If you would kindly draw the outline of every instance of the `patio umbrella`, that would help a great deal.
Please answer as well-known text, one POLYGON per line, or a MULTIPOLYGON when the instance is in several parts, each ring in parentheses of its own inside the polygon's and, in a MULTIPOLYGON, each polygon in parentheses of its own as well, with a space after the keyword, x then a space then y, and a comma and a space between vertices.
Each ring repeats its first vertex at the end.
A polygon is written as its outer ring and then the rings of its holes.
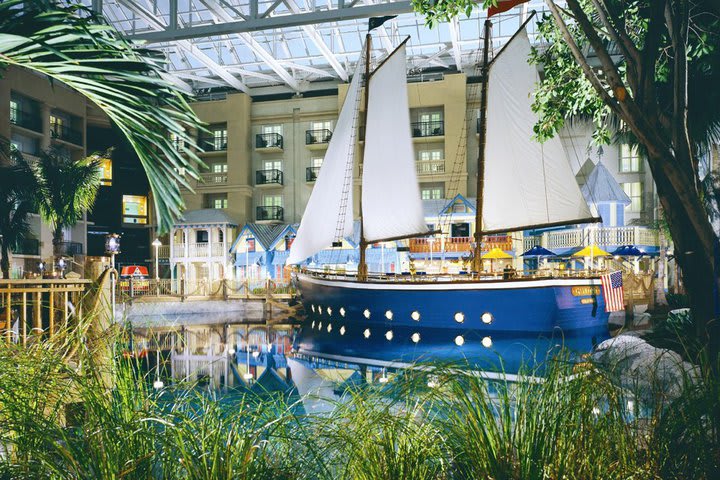
POLYGON ((633 245, 625 245, 617 248, 612 254, 613 256, 628 257, 639 257, 647 254, 642 250, 633 245))
POLYGON ((521 256, 528 257, 537 257, 552 256, 556 256, 555 253, 541 246, 537 245, 522 254, 521 256))
POLYGON ((579 251, 573 254, 572 257, 607 257, 612 255, 593 244, 585 247, 579 251))
POLYGON ((493 264, 494 260, 501 259, 509 259, 514 258, 509 254, 497 247, 495 247, 485 254, 480 257, 483 259, 487 259, 491 260, 491 273, 493 270, 493 264))

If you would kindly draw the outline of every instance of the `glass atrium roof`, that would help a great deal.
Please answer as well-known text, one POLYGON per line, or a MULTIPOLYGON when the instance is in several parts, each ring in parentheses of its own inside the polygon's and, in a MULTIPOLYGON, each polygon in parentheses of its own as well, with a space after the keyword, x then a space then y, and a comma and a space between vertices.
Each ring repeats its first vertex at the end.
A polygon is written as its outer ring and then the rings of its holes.
MULTIPOLYGON (((408 71, 419 77, 436 72, 462 71, 470 75, 476 74, 481 55, 483 24, 486 12, 477 7, 469 18, 463 17, 432 29, 426 28, 423 18, 413 12, 409 1, 380 0, 82 0, 89 6, 101 11, 112 24, 131 38, 146 41, 148 46, 163 52, 168 60, 168 69, 174 74, 176 82, 184 88, 198 92, 216 88, 230 88, 256 95, 293 91, 300 92, 324 88, 347 79, 358 60, 370 16, 399 15, 373 31, 373 55, 378 59, 390 52, 406 35, 411 37, 408 46, 408 71)), ((532 10, 544 11, 543 0, 532 1, 493 17, 492 50, 500 49, 532 10)), ((534 22, 529 22, 529 34, 533 34, 534 22)))

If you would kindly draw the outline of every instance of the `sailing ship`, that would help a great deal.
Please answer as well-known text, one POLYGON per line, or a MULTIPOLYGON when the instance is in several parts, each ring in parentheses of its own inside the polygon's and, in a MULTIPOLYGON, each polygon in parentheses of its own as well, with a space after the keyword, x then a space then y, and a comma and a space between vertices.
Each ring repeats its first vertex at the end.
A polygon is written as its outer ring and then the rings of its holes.
POLYGON ((312 255, 351 236, 353 227, 353 172, 357 142, 364 140, 360 194, 360 258, 356 275, 300 270, 293 273, 306 315, 296 344, 301 354, 330 361, 379 366, 400 365, 426 359, 467 357, 515 340, 551 336, 560 330, 565 338, 589 331, 596 340, 607 335, 607 320, 599 276, 593 275, 499 278, 482 274, 481 251, 483 235, 515 232, 535 228, 596 222, 577 184, 558 137, 541 144, 532 138, 536 116, 531 109, 531 97, 538 71, 527 62, 531 47, 524 25, 490 62, 488 52, 491 22, 485 23, 480 120, 480 147, 473 271, 470 275, 381 275, 366 271, 365 252, 368 245, 430 235, 424 219, 417 178, 410 124, 406 77, 406 40, 377 66, 371 70, 370 33, 366 38, 363 58, 358 62, 317 180, 290 251, 288 264, 301 264, 312 255), (365 139, 357 134, 364 117, 365 139))

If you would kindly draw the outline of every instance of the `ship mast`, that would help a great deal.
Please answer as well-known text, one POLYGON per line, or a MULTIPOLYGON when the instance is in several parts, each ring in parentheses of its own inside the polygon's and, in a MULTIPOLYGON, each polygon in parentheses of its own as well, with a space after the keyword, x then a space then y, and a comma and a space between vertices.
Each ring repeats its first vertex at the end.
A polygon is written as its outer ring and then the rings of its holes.
MULTIPOLYGON (((359 204, 360 227, 359 261, 358 266, 357 277, 358 281, 363 281, 367 280, 368 269, 366 259, 366 254, 367 242, 364 235, 363 218, 362 189, 362 175, 360 175, 359 204)), ((370 62, 371 40, 371 35, 369 31, 366 36, 365 65, 365 86, 364 109, 362 113, 362 120, 361 124, 367 133, 367 120, 369 96, 370 62)))
POLYGON ((480 273, 482 265, 481 255, 482 251, 482 221, 485 163, 485 153, 487 126, 487 118, 489 63, 488 59, 489 55, 489 43, 492 24, 490 20, 486 19, 484 26, 484 36, 483 59, 481 70, 481 93, 479 119, 479 146, 476 201, 476 214, 475 223, 473 261, 473 271, 480 273))

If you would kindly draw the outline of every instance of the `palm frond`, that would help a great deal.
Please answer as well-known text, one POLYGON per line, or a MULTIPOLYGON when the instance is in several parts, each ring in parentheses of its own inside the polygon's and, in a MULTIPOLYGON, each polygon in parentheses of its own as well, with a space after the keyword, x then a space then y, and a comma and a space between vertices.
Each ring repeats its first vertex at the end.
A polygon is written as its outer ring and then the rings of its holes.
POLYGON ((0 66, 17 66, 45 74, 51 79, 60 81, 82 94, 104 111, 125 136, 137 154, 148 176, 160 231, 167 231, 184 207, 179 185, 189 188, 185 175, 197 178, 197 165, 203 165, 193 150, 198 148, 191 133, 202 128, 201 123, 190 107, 184 94, 163 77, 165 70, 163 61, 156 53, 146 49, 135 48, 104 20, 82 5, 61 5, 56 1, 23 2, 18 0, 0 2, 0 66), (177 139, 180 149, 173 147, 171 134, 177 139))

